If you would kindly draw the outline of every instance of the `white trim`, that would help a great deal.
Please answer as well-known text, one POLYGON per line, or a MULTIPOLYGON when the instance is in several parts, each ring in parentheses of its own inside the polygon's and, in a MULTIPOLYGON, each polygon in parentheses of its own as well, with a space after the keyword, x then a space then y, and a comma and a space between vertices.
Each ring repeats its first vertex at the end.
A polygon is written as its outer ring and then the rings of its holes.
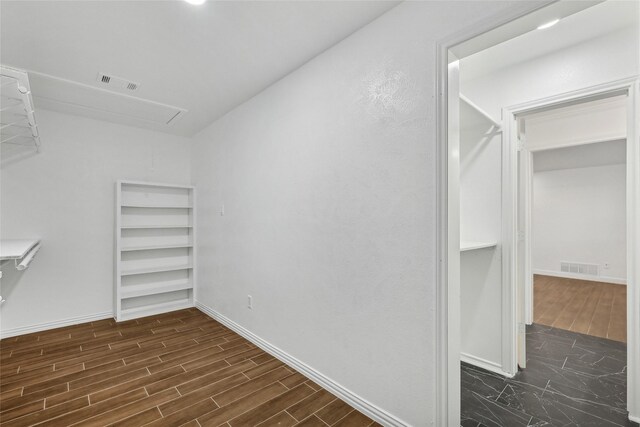
POLYGON ((469 364, 486 370, 500 375, 509 378, 513 378, 515 374, 511 374, 503 370, 501 365, 497 363, 478 357, 462 352, 460 356, 461 361, 469 364))
POLYGON ((524 264, 524 322, 529 325, 533 323, 533 273, 532 258, 533 248, 532 244, 533 240, 532 230, 533 214, 533 173, 534 169, 533 164, 533 156, 531 152, 527 150, 523 150, 523 154, 522 161, 526 169, 523 174, 523 184, 525 192, 525 197, 523 205, 525 220, 524 239, 525 237, 524 248, 525 255, 524 264))
POLYGON ((627 400, 630 417, 640 422, 640 77, 636 76, 635 80, 629 83, 628 87, 627 122, 628 126, 627 143, 627 275, 628 282, 627 289, 627 365, 628 369, 627 378, 627 400))
POLYGON ((636 416, 629 415, 628 419, 634 422, 639 423, 640 423, 640 417, 636 417, 636 416))
POLYGON ((578 279, 582 280, 615 284, 622 285, 627 285, 627 280, 623 278, 617 278, 605 276, 597 276, 581 274, 567 272, 563 272, 544 270, 534 269, 533 274, 572 279, 578 279))
POLYGON ((150 182, 134 180, 128 180, 120 179, 115 182, 118 184, 126 184, 140 186, 164 187, 169 188, 195 189, 195 186, 187 184, 175 184, 160 182, 150 182))
POLYGON ((516 118, 503 113, 502 168, 502 311, 502 369, 506 372, 513 374, 517 373, 518 367, 518 353, 517 348, 518 340, 517 317, 517 278, 518 218, 518 200, 514 196, 518 181, 517 171, 518 149, 517 138, 517 123, 516 118))
POLYGON ((210 307, 196 300, 196 307, 203 312, 230 329, 237 333, 276 358, 295 369, 330 392, 375 421, 386 426, 392 426, 403 427, 410 425, 347 389, 303 362, 280 349, 231 320, 210 307))
POLYGON ((75 317, 56 321, 27 326, 4 330, 0 332, 0 337, 1 339, 38 332, 79 324, 95 321, 102 320, 109 318, 113 318, 113 310, 105 312, 89 315, 75 317))
POLYGON ((543 151, 552 150, 562 148, 566 148, 591 144, 613 142, 617 141, 626 140, 626 135, 610 135, 589 139, 582 139, 566 140, 566 142, 547 145, 536 146, 532 147, 528 147, 527 150, 532 153, 543 151))

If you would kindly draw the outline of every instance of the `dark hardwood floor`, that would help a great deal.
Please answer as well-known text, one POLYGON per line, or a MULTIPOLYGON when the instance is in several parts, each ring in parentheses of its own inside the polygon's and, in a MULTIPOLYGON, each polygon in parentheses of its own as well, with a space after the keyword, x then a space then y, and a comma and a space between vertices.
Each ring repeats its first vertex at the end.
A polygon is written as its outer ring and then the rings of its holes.
POLYGON ((626 286, 624 285, 538 275, 534 275, 534 323, 545 325, 580 333, 618 341, 626 342, 626 286))
POLYGON ((110 319, 0 340, 0 424, 7 427, 36 425, 45 426, 209 426, 368 426, 377 424, 325 390, 195 308, 119 323, 110 319))
POLYGON ((462 387, 462 427, 575 426, 639 426, 629 420, 626 409, 626 347, 624 343, 581 334, 541 325, 535 324, 527 328, 527 367, 511 379, 463 363, 461 375, 462 387))

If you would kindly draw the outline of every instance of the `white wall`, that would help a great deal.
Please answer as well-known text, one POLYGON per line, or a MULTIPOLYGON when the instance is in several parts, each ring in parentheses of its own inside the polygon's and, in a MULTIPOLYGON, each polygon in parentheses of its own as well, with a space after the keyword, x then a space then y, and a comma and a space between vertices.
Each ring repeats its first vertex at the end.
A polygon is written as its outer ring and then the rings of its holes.
MULTIPOLYGON (((473 61, 461 60, 461 92, 497 120, 501 120, 501 109, 506 107, 600 84, 631 77, 640 73, 640 45, 637 28, 628 27, 596 39, 594 39, 503 68, 489 69, 477 74, 473 64, 483 64, 482 52, 475 55, 473 61)), ((537 34, 533 32, 522 36, 535 38, 537 34)))
POLYGON ((42 248, 28 269, 19 273, 11 266, 3 269, 1 294, 7 301, 1 305, 1 329, 4 334, 17 332, 31 326, 94 315, 107 315, 113 311, 114 213, 116 179, 132 179, 165 182, 190 183, 190 148, 189 139, 39 109, 37 115, 42 142, 41 154, 12 160, 4 158, 0 173, 1 196, 0 227, 3 239, 13 238, 38 237, 42 238, 42 248))
POLYGON ((480 359, 483 367, 487 367, 485 362, 489 362, 492 368, 501 370, 503 365, 501 344, 502 320, 502 298, 501 227, 502 223, 501 186, 502 135, 493 127, 492 123, 466 103, 461 103, 460 120, 460 229, 461 241, 495 243, 493 247, 461 252, 460 306, 461 338, 460 346, 464 361, 477 364, 480 359))
POLYGON ((224 315, 362 397, 411 425, 424 426, 434 422, 436 374, 435 367, 436 252, 435 41, 513 4, 506 2, 405 2, 220 119, 196 137, 193 152, 194 183, 199 188, 199 301, 224 315), (253 296, 253 310, 247 309, 247 294, 253 296), (224 203, 226 215, 218 214, 224 203))
POLYGON ((533 268, 536 273, 554 272, 560 274, 560 261, 599 264, 602 268, 606 262, 610 265, 609 269, 600 270, 602 282, 611 279, 618 281, 626 281, 626 166, 622 164, 604 166, 553 170, 534 173, 532 241, 533 247, 533 268))

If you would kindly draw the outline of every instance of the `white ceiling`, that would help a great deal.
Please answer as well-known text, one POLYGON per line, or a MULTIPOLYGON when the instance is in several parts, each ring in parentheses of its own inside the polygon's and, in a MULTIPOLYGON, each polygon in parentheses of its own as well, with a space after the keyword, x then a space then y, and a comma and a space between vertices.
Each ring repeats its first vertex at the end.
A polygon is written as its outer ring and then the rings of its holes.
POLYGON ((534 172, 539 172, 564 169, 570 169, 590 167, 620 164, 625 164, 626 160, 626 140, 619 140, 617 141, 611 141, 540 151, 533 153, 534 172))
POLYGON ((634 26, 636 32, 640 32, 640 2, 632 0, 608 0, 561 19, 555 26, 544 30, 534 30, 517 37, 491 47, 461 60, 461 68, 465 72, 460 74, 468 81, 514 64, 522 63, 544 55, 618 31, 634 26))
POLYGON ((2 64, 29 71, 36 107, 60 110, 181 135, 193 135, 224 114, 396 5, 399 1, 287 1, 209 2, 199 7, 176 1, 1 1, 0 6, 0 60, 2 64), (108 91, 96 78, 99 71, 141 83, 135 93, 117 89, 108 91), (162 122, 172 108, 189 110, 169 125, 162 122), (154 121, 156 111, 161 119, 154 121))

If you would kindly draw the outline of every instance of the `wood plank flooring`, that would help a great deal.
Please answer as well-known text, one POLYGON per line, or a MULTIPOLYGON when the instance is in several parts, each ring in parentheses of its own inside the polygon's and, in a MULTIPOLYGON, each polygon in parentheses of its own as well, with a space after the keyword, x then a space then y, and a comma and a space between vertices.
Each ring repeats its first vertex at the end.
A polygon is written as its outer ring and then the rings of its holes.
POLYGON ((379 425, 305 377, 198 310, 189 309, 120 323, 110 319, 0 340, 0 425, 5 426, 190 426, 303 426, 307 427, 320 426, 353 427, 379 425))
POLYGON ((538 275, 534 275, 534 323, 622 342, 626 342, 626 286, 622 285, 538 275))

